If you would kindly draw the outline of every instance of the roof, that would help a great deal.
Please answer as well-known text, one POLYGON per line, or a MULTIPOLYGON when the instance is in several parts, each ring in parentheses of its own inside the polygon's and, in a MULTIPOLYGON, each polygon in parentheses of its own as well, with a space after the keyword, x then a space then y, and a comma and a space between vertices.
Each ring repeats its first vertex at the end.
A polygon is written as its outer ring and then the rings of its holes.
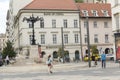
POLYGON ((78 9, 74 1, 75 0, 33 0, 32 2, 23 8, 24 9, 44 9, 49 10, 47 9, 56 10, 78 10, 78 9))
POLYGON ((89 11, 88 12, 88 16, 90 17, 96 17, 94 16, 93 16, 92 11, 93 10, 97 11, 98 13, 98 17, 105 17, 102 11, 103 10, 108 11, 108 15, 110 15, 107 17, 111 17, 111 5, 107 3, 77 3, 77 5, 80 10, 80 14, 83 18, 84 16, 84 15, 82 11, 83 10, 89 11))

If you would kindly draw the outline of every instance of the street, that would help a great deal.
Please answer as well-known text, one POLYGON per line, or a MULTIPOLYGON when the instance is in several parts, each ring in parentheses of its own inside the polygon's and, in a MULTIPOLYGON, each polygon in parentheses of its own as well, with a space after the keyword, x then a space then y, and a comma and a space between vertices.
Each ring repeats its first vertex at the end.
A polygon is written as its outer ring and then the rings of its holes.
POLYGON ((0 76, 1 79, 0 80, 120 80, 120 75, 119 77, 120 73, 120 69, 119 68, 115 68, 99 69, 92 68, 90 69, 84 69, 86 70, 79 69, 67 71, 69 70, 66 71, 64 70, 59 71, 55 71, 53 74, 49 74, 46 72, 26 72, 18 73, 20 72, 14 73, 1 73, 0 76))
MULTIPOLYGON (((44 70, 46 69, 45 67, 43 70, 37 71, 40 69, 25 71, 23 71, 19 72, 21 71, 11 72, 4 72, 0 73, 0 78, 1 78, 0 80, 120 80, 120 68, 118 64, 114 63, 108 63, 108 67, 106 69, 102 69, 99 62, 98 66, 94 67, 94 66, 90 68, 86 66, 86 63, 84 63, 84 66, 80 66, 79 67, 80 63, 71 63, 69 64, 62 64, 58 66, 59 65, 55 65, 54 73, 52 74, 50 74, 46 71, 48 70, 44 70), (73 64, 75 65, 71 67, 70 65, 73 64), (62 66, 65 68, 60 68, 60 66, 62 66)), ((29 66, 28 68, 30 68, 29 66)))

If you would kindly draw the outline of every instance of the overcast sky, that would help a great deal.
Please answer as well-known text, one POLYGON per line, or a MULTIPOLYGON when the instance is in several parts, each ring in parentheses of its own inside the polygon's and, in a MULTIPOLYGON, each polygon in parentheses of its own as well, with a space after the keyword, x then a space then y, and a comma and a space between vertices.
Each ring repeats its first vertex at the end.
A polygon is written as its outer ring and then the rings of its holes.
POLYGON ((7 11, 9 7, 9 0, 0 0, 0 33, 5 33, 6 29, 6 19, 7 11))

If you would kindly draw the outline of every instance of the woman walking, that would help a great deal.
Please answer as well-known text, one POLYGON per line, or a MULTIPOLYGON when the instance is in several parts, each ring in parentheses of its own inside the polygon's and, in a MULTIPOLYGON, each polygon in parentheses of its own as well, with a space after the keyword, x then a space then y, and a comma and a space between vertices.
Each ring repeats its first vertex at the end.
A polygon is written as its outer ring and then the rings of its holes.
POLYGON ((53 73, 52 70, 53 66, 52 62, 51 55, 49 55, 47 60, 48 70, 49 73, 53 73))

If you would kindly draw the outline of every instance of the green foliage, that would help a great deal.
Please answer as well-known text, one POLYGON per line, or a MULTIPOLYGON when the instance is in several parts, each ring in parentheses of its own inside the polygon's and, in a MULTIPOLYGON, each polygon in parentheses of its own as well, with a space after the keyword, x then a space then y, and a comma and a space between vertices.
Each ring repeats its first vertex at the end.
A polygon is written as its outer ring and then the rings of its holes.
POLYGON ((59 48, 58 51, 58 56, 61 57, 63 56, 62 52, 62 48, 59 48))
POLYGON ((99 2, 103 0, 97 0, 99 2))
POLYGON ((91 48, 92 55, 97 55, 98 54, 98 50, 96 45, 92 45, 91 48))
POLYGON ((13 58, 17 56, 15 55, 18 53, 15 52, 13 46, 12 48, 13 44, 9 41, 6 42, 6 47, 3 49, 2 54, 4 60, 8 54, 9 58, 13 58))
POLYGON ((75 0, 76 3, 83 3, 83 0, 75 0))

